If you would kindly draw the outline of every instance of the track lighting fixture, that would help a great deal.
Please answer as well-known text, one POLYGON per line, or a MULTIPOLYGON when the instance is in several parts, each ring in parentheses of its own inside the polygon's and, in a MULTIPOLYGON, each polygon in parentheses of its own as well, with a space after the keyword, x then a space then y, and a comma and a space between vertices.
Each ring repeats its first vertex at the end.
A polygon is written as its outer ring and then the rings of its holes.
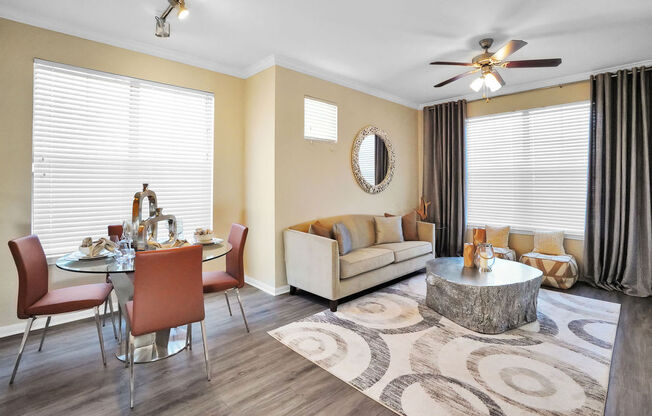
POLYGON ((165 11, 160 16, 155 16, 156 22, 155 36, 160 37, 170 37, 170 25, 166 20, 171 12, 176 8, 177 10, 177 15, 180 20, 184 19, 189 15, 189 11, 185 4, 185 0, 168 0, 169 4, 165 11))

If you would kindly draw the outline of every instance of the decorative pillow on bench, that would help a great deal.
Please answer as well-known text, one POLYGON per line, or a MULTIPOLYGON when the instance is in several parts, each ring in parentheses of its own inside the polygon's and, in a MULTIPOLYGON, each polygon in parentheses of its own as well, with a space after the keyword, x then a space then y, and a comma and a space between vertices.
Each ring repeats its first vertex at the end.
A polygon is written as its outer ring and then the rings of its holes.
MULTIPOLYGON (((413 211, 407 214, 406 214, 401 217, 402 232, 403 236, 403 240, 408 241, 418 241, 417 220, 417 215, 416 211, 413 211)), ((384 213, 385 217, 396 217, 392 214, 384 213)))

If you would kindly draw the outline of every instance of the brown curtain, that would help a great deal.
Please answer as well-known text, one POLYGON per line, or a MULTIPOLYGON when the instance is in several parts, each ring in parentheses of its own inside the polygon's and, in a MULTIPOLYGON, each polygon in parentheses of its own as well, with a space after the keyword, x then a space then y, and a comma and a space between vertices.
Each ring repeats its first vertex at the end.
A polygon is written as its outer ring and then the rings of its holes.
POLYGON ((375 184, 377 185, 381 183, 384 179, 386 175, 388 168, 388 156, 386 147, 384 141, 380 136, 376 136, 375 147, 375 184))
POLYGON ((435 232, 438 232, 436 250, 438 256, 462 256, 465 230, 466 226, 465 207, 466 171, 465 162, 465 135, 466 101, 462 100, 432 106, 424 108, 424 123, 423 198, 427 201, 432 201, 431 209, 428 214, 428 221, 435 223, 437 227, 443 227, 435 232))
POLYGON ((584 279, 597 286, 611 290, 618 290, 634 296, 650 296, 652 292, 652 149, 651 142, 652 112, 652 68, 637 68, 630 71, 619 71, 615 74, 607 73, 591 77, 591 116, 587 206, 584 254, 584 279))

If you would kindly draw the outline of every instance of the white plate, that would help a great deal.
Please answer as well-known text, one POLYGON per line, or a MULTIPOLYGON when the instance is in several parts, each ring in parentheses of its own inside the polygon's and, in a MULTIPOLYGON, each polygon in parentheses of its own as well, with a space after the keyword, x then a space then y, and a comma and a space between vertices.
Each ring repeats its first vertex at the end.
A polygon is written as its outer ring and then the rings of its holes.
POLYGON ((78 260, 91 260, 104 259, 110 257, 114 255, 115 254, 105 249, 103 249, 97 256, 93 257, 87 255, 79 251, 71 254, 69 259, 78 260))
POLYGON ((213 238, 212 240, 202 241, 196 240, 196 243, 203 245, 208 245, 219 244, 223 242, 224 240, 220 238, 213 238))

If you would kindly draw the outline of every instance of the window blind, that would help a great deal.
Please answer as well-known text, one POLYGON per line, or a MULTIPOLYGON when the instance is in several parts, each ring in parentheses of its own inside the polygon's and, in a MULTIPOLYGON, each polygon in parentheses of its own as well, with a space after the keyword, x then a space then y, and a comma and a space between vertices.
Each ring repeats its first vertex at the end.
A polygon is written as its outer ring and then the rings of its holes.
POLYGON ((146 183, 156 192, 159 206, 167 213, 175 215, 189 235, 196 227, 212 227, 213 163, 213 125, 214 99, 212 94, 39 60, 34 62, 32 232, 38 235, 49 259, 77 249, 84 236, 96 238, 107 234, 107 225, 130 219, 133 196, 146 183))
POLYGON ((497 224, 509 225, 516 231, 553 230, 564 230, 569 238, 583 238, 587 184, 589 125, 590 107, 588 102, 577 103, 471 118, 467 120, 467 222, 472 225, 497 224))
POLYGON ((361 174, 367 183, 375 185, 375 148, 376 140, 374 135, 371 135, 362 140, 359 151, 358 160, 361 174))
POLYGON ((337 141, 338 109, 336 105, 308 97, 304 97, 304 138, 314 140, 337 141))

